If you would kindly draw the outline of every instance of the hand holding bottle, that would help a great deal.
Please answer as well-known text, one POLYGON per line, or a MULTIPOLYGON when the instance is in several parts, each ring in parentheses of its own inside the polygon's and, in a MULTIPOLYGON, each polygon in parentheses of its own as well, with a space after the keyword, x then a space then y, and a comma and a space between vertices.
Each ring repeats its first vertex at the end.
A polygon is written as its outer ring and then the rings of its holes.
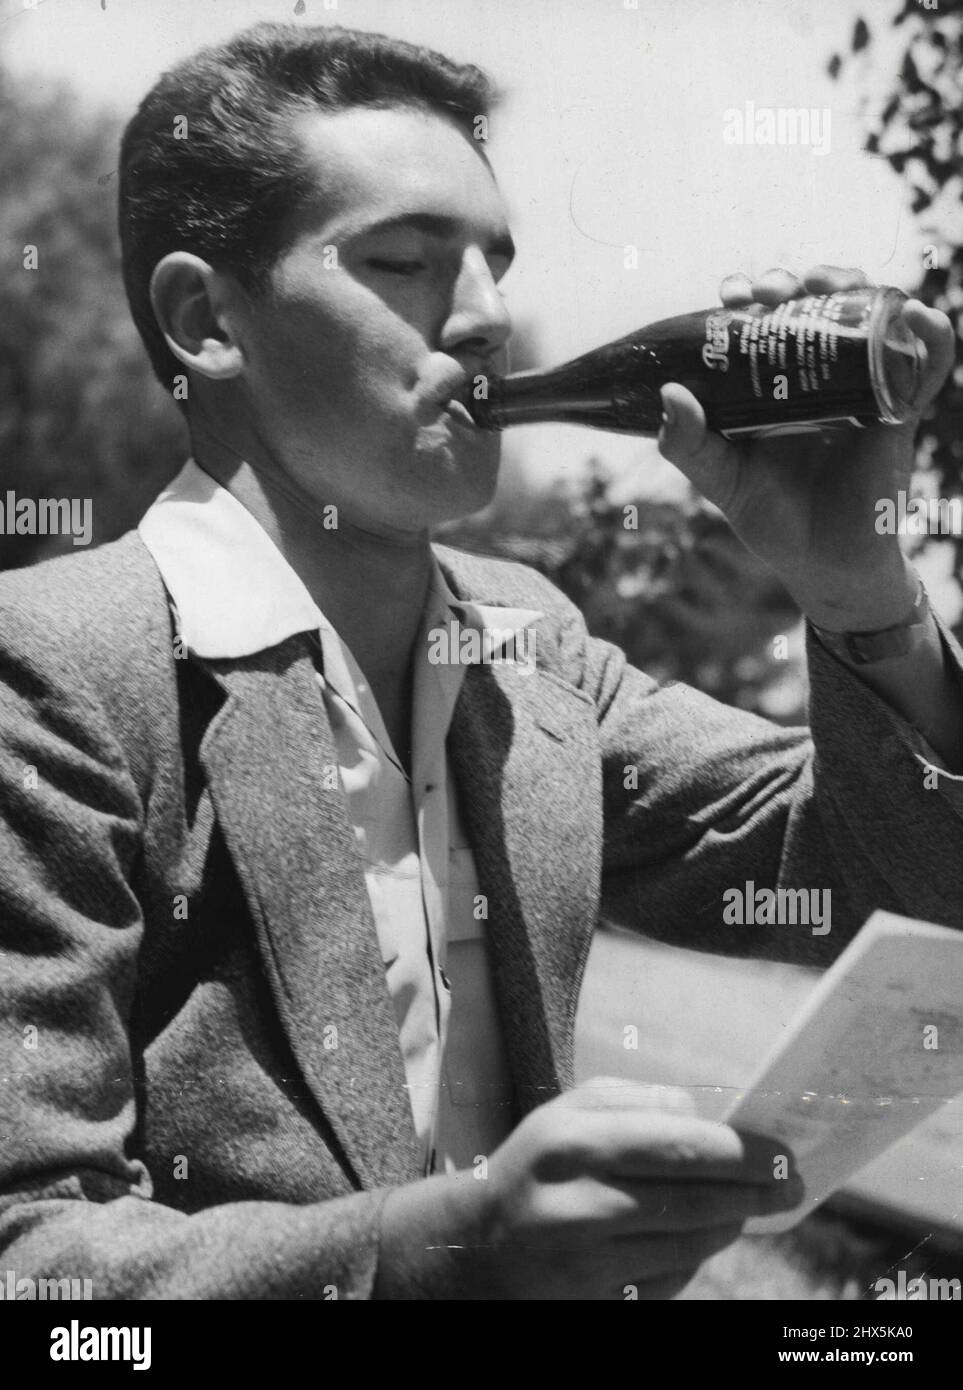
MULTIPOLYGON (((830 628, 883 628, 902 619, 916 595, 915 578, 902 556, 897 537, 876 532, 877 501, 908 487, 913 464, 913 440, 919 413, 931 403, 952 366, 954 351, 953 328, 946 316, 911 299, 902 308, 903 321, 924 345, 923 379, 915 411, 902 425, 882 424, 736 442, 708 430, 702 406, 685 386, 672 382, 660 391, 665 417, 659 437, 660 451, 721 509, 744 544, 773 567, 804 612, 818 625, 830 628)), ((782 270, 769 271, 755 283, 742 276, 729 276, 722 286, 722 304, 736 308, 751 302, 773 305, 807 294, 822 294, 864 287, 869 283, 862 272, 822 266, 809 271, 801 281, 782 270)))

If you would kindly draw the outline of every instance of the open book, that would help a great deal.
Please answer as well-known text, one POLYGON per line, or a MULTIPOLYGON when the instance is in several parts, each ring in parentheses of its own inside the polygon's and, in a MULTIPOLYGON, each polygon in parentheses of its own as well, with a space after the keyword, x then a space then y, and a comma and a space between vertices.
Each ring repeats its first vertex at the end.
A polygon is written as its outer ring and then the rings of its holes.
POLYGON ((827 972, 747 1089, 739 1094, 723 1119, 738 1130, 765 1134, 787 1143, 807 1189, 803 1203, 790 1213, 752 1219, 746 1225, 747 1234, 773 1233, 790 1227, 946 1101, 963 1091, 963 932, 877 911, 827 972))

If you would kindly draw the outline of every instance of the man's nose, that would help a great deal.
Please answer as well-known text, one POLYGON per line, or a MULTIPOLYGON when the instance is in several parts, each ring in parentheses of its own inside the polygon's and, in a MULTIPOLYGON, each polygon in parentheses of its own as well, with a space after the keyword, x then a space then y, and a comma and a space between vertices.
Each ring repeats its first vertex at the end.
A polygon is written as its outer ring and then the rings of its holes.
POLYGON ((444 326, 440 345, 442 350, 455 354, 470 354, 488 358, 504 349, 512 330, 511 316, 485 257, 480 250, 470 249, 465 254, 453 292, 451 312, 444 326))

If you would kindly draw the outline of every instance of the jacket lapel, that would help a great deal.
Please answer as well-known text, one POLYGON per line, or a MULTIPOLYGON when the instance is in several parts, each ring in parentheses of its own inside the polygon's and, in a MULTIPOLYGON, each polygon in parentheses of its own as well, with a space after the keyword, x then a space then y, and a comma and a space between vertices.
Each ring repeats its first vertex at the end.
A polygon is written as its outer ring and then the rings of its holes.
MULTIPOLYGON (((339 782, 329 774, 338 757, 313 667, 309 639, 303 634, 247 659, 201 661, 228 696, 202 740, 200 757, 220 825, 250 908, 265 969, 289 1044, 359 1187, 408 1182, 421 1172, 396 1023, 363 874, 339 782)), ((574 1024, 579 988, 595 922, 601 845, 601 777, 594 706, 585 695, 540 668, 533 674, 507 662, 468 667, 448 738, 448 749, 488 911, 495 986, 515 1088, 523 1114, 573 1083, 574 1024)))
POLYGON ((507 663, 468 668, 447 744, 475 857, 480 886, 488 898, 488 918, 495 983, 508 1055, 520 1107, 523 1113, 574 1083, 574 1023, 580 985, 597 913, 597 888, 601 857, 601 816, 594 822, 591 809, 602 806, 594 706, 579 691, 537 670, 534 675, 507 663))
POLYGON ((263 963, 289 1044, 360 1188, 410 1181, 419 1175, 419 1160, 396 1023, 363 874, 336 769, 337 753, 312 662, 308 637, 299 635, 247 659, 201 661, 229 696, 205 733, 199 752, 219 822, 253 917, 263 963))

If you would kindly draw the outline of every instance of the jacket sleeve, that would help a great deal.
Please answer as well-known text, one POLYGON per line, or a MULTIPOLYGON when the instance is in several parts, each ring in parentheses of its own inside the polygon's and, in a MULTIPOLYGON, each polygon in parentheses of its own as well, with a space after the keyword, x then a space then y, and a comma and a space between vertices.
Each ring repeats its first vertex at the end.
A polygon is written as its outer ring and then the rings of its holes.
POLYGON ((54 663, 12 651, 7 641, 0 653, 0 1252, 17 1277, 90 1279, 95 1299, 309 1299, 369 1297, 376 1270, 379 1215, 385 1192, 362 1193, 306 1206, 267 1202, 232 1202, 188 1216, 152 1200, 151 1177, 135 1151, 136 1099, 127 1023, 144 923, 129 881, 140 847, 142 810, 134 782, 99 703, 80 683, 50 674, 54 663))
MULTIPOLYGON (((604 773, 603 919, 677 945, 742 956, 757 956, 800 964, 828 964, 877 907, 963 928, 963 777, 936 770, 939 763, 920 733, 820 644, 810 629, 806 635, 810 675, 810 728, 785 728, 728 707, 677 682, 661 686, 629 665, 617 647, 585 636, 578 623, 570 623, 582 686, 597 704, 604 773), (830 904, 830 931, 816 933, 801 920, 788 924, 730 921, 731 891, 790 890, 798 905, 802 889, 811 902, 830 904), (812 891, 832 895, 812 900, 812 891)), ((946 657, 957 671, 963 718, 963 651, 938 619, 946 657)))

